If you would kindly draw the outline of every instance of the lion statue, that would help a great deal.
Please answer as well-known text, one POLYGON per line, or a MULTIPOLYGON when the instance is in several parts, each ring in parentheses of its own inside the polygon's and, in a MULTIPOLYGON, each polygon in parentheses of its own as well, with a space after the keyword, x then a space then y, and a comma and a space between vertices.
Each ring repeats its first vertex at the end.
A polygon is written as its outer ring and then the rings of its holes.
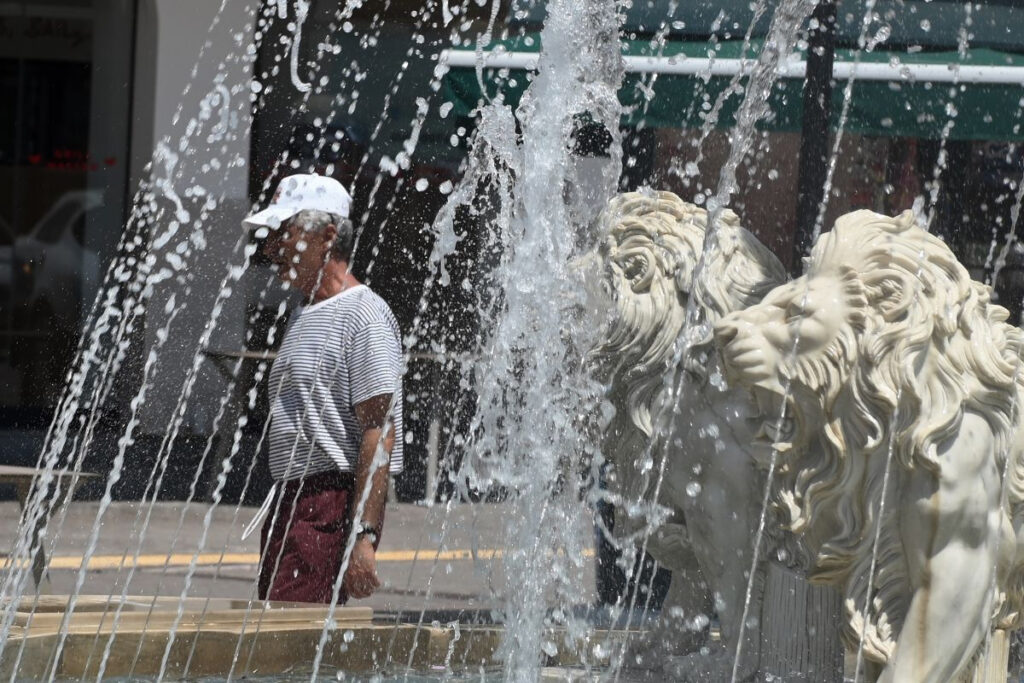
MULTIPOLYGON (((703 673, 698 680, 729 674, 740 633, 739 623, 745 602, 761 480, 744 449, 754 436, 743 417, 755 415, 745 391, 734 391, 723 381, 713 337, 713 324, 725 314, 753 304, 788 277, 783 266, 727 209, 721 214, 714 244, 705 246, 708 212, 667 192, 626 193, 613 199, 599 218, 602 241, 592 254, 601 268, 603 287, 613 295, 612 314, 602 342, 588 356, 600 379, 607 383, 615 414, 603 433, 602 452, 612 465, 608 488, 616 509, 615 536, 642 545, 674 574, 663 614, 680 610, 689 628, 701 631, 714 607, 719 615, 724 646, 702 661, 689 661, 678 669, 703 673), (670 515, 667 519, 637 514, 639 501, 654 502, 670 515)), ((750 675, 756 667, 759 641, 756 627, 744 633, 744 670, 750 675)))
POLYGON ((948 683, 965 674, 986 643, 992 628, 1016 628, 1022 615, 1022 564, 1018 539, 1024 495, 1021 440, 1021 331, 1005 323, 1007 311, 991 303, 989 287, 973 281, 943 241, 917 226, 911 211, 894 218, 859 210, 840 218, 814 245, 805 275, 770 292, 761 303, 723 317, 715 327, 729 380, 750 390, 763 423, 756 442, 760 462, 775 462, 774 508, 785 529, 796 536, 811 580, 839 587, 845 603, 844 639, 851 651, 861 650, 868 677, 887 682, 948 683))

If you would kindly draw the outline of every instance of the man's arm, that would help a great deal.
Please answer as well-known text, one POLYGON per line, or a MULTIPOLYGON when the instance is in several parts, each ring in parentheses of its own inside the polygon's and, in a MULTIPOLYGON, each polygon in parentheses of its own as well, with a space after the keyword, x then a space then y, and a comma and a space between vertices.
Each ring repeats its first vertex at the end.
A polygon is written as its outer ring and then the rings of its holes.
MULTIPOLYGON (((356 529, 364 523, 380 532, 388 488, 390 455, 394 446, 395 432, 390 413, 392 395, 386 394, 373 397, 353 406, 362 430, 361 445, 355 472, 355 498, 351 504, 352 528, 356 529), (369 493, 361 514, 358 518, 358 504, 369 484, 369 493)), ((367 598, 380 585, 376 573, 375 549, 369 538, 364 535, 356 540, 344 579, 344 586, 349 596, 355 598, 367 598)))

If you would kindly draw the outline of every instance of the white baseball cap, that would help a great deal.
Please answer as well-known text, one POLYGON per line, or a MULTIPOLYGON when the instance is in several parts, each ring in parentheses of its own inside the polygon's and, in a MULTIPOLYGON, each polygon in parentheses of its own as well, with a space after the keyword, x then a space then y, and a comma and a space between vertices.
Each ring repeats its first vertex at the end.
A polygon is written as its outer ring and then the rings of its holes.
POLYGON ((267 208, 244 219, 241 224, 248 229, 266 228, 275 231, 283 223, 300 212, 306 210, 317 210, 332 213, 347 219, 350 211, 351 196, 339 182, 333 178, 314 174, 296 174, 283 178, 280 182, 273 198, 267 208))

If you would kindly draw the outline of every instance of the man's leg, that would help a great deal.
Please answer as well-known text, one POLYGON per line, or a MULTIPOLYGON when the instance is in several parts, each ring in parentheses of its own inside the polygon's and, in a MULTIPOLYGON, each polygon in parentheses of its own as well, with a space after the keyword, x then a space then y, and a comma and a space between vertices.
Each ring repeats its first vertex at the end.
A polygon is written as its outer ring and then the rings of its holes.
MULTIPOLYGON (((348 506, 351 496, 350 478, 331 474, 310 476, 300 490, 296 481, 283 487, 282 494, 284 498, 277 519, 268 534, 265 524, 265 539, 259 589, 262 598, 276 601, 328 603, 332 600, 335 581, 340 570, 342 553, 349 531, 349 517, 348 506), (272 575, 276 563, 278 567, 276 575, 272 575)), ((339 604, 343 604, 348 596, 339 595, 339 604)))

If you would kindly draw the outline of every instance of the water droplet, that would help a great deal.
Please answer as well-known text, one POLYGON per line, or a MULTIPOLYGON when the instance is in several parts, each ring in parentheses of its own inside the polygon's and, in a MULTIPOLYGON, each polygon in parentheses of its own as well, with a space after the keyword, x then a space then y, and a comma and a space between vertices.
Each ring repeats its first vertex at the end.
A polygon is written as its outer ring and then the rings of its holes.
POLYGON ((421 178, 416 181, 415 187, 417 191, 422 192, 426 190, 429 185, 429 181, 425 178, 421 178))
POLYGON ((922 19, 920 23, 921 29, 926 32, 929 32, 931 28, 931 22, 927 19, 922 19))
POLYGON ((702 489, 701 484, 695 481, 691 481, 686 487, 686 493, 691 497, 695 497, 699 495, 702 489))

